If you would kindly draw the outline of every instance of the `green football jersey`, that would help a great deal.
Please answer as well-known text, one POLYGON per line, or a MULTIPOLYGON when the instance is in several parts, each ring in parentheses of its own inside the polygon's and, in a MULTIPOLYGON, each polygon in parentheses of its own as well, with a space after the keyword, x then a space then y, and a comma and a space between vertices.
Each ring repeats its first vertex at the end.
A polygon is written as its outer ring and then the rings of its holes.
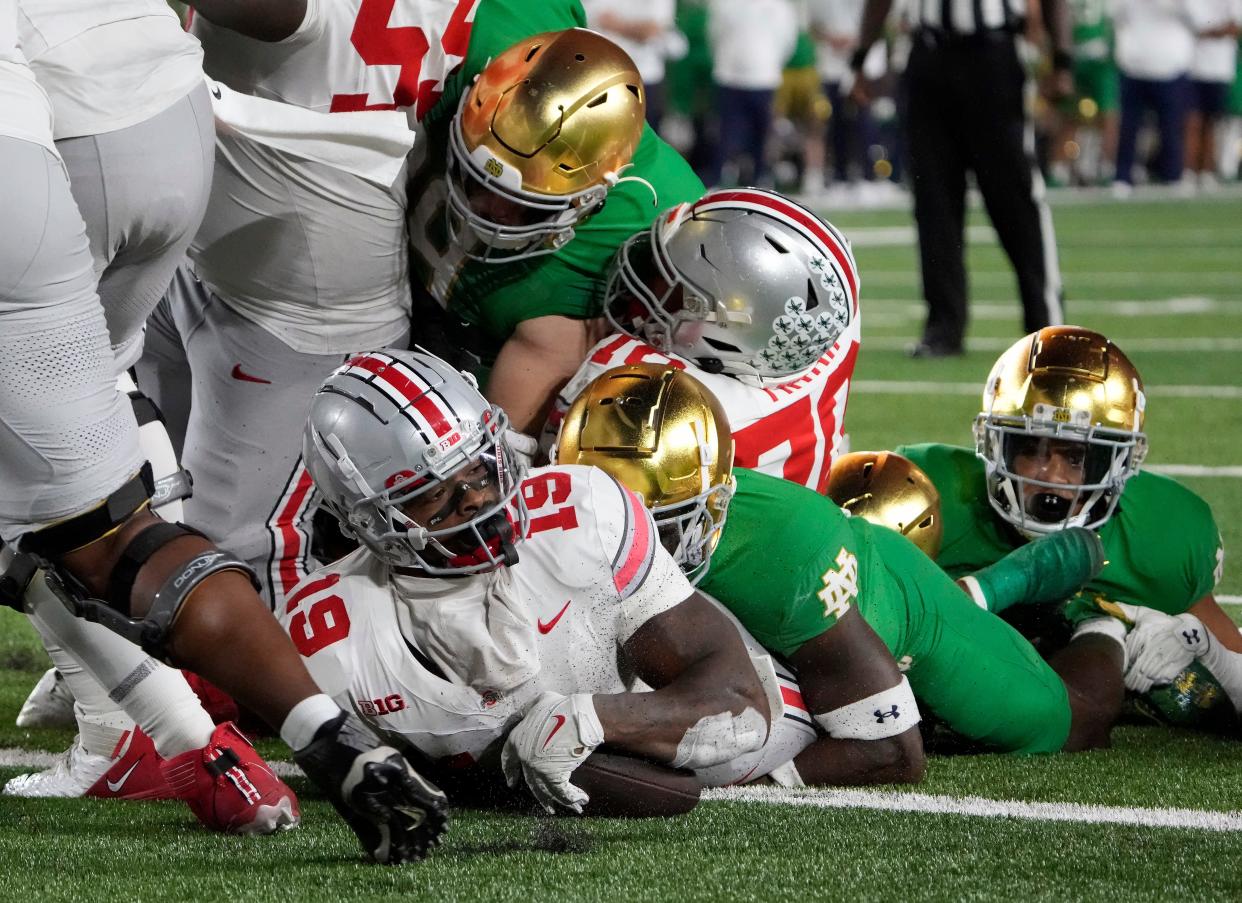
POLYGON ((1111 56, 1111 21, 1109 15, 1109 0, 1070 0, 1070 8, 1074 54, 1077 59, 1105 60, 1111 56))
MULTIPOLYGON (((1142 471, 1127 483, 1115 513, 1099 531, 1108 564, 1067 606, 1066 615, 1073 623, 1101 614, 1099 602, 1114 601, 1146 606, 1170 614, 1183 613, 1215 588, 1223 563, 1223 546, 1209 505, 1173 479, 1142 471)), ((940 492, 944 536, 937 562, 953 577, 963 576, 993 563, 1026 540, 998 516, 988 502, 984 462, 970 449, 936 443, 901 447, 896 450, 922 468, 940 492)))
POLYGON ((634 233, 648 227, 658 212, 679 202, 695 200, 704 193, 705 187, 681 157, 646 126, 630 167, 622 175, 642 177, 652 188, 637 181, 623 181, 610 191, 603 209, 576 228, 576 236, 558 252, 508 263, 485 263, 468 259, 450 242, 445 222, 448 130, 462 95, 489 60, 523 38, 537 33, 586 26, 586 16, 579 0, 482 0, 477 10, 464 63, 446 81, 444 94, 424 120, 427 140, 414 148, 409 191, 413 278, 448 312, 453 320, 469 327, 461 333, 473 342, 471 350, 487 365, 521 321, 550 314, 582 319, 600 315, 608 265, 619 246, 634 233))
POLYGON ((737 485, 722 536, 712 556, 710 567, 699 587, 730 609, 762 645, 786 657, 807 641, 830 629, 859 600, 860 588, 870 589, 877 581, 869 524, 849 517, 828 498, 795 483, 743 468, 734 468, 737 485))
POLYGON ((710 568, 698 588, 728 608, 763 646, 784 657, 829 629, 855 605, 907 675, 920 704, 965 737, 1008 752, 1031 753, 1059 751, 1069 733, 1070 713, 1065 686, 1029 643, 1001 619, 980 608, 910 541, 897 533, 845 514, 829 499, 801 485, 737 467, 737 488, 710 568))

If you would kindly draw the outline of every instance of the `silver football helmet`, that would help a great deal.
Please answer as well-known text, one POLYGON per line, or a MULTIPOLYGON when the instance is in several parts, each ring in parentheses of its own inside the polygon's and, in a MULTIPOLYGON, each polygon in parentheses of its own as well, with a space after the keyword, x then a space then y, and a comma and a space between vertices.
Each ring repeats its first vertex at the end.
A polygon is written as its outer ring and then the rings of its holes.
POLYGON ((485 572, 517 561, 516 545, 526 533, 528 516, 519 488, 522 468, 504 440, 508 420, 502 410, 483 399, 472 378, 425 351, 384 350, 353 355, 324 381, 313 397, 303 440, 303 458, 316 486, 343 529, 392 566, 417 568, 435 576, 485 572), (436 530, 437 515, 421 525, 405 513, 405 505, 464 470, 473 477, 469 486, 496 485, 499 498, 461 525, 436 530))
POLYGON ((729 374, 752 385, 786 380, 807 369, 826 353, 858 317, 859 276, 849 243, 835 227, 793 202, 773 192, 750 188, 711 191, 692 204, 681 204, 663 213, 648 229, 629 238, 615 257, 606 290, 605 314, 615 328, 643 339, 660 350, 693 360, 705 371, 729 374))

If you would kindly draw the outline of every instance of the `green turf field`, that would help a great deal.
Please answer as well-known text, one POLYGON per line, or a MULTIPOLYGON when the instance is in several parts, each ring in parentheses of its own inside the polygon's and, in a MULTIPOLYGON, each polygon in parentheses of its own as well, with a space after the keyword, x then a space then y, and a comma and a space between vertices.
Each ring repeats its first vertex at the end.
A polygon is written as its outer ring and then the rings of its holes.
MULTIPOLYGON (((362 864, 346 829, 302 783, 305 824, 286 836, 253 840, 210 836, 176 803, 118 804, 0 799, 0 900, 40 901, 147 900, 809 900, 1237 900, 1242 898, 1242 768, 1236 743, 1170 730, 1124 726, 1109 752, 1019 760, 988 756, 932 759, 925 784, 913 791, 819 794, 788 799, 707 800, 691 816, 671 822, 610 822, 460 813, 443 848, 424 864, 395 870, 362 864)), ((1242 548, 1242 333, 1242 201, 1059 205, 1055 211, 1072 321, 1104 331, 1128 350, 1148 381, 1151 465, 1201 469, 1186 481, 1212 503, 1229 549, 1242 548)), ((905 212, 827 213, 854 238, 863 280, 864 346, 847 420, 855 449, 931 440, 968 443, 981 383, 992 361, 1021 328, 1011 276, 981 217, 973 218, 971 268, 975 300, 969 354, 960 360, 921 362, 906 360, 900 348, 918 335, 921 313, 909 216, 905 212)), ((46 665, 25 622, 0 609, 0 747, 9 762, 67 746, 68 732, 24 732, 12 726, 16 707, 46 665)), ((1242 569, 1228 561, 1220 594, 1228 603, 1242 596, 1242 569)), ((263 746, 273 758, 284 758, 278 742, 263 746)), ((20 772, 18 767, 0 767, 0 781, 20 772)))

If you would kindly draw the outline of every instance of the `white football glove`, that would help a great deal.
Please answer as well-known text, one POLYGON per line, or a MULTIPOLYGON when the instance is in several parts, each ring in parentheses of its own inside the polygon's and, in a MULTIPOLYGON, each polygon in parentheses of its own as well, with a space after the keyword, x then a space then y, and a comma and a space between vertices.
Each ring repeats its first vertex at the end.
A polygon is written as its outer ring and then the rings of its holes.
POLYGON ((554 813, 558 804, 581 814, 589 795, 569 781, 570 775, 604 740, 604 733, 589 693, 567 696, 545 691, 528 710, 524 718, 508 735, 502 753, 502 766, 508 785, 515 788, 523 775, 531 792, 548 813, 554 813))
POLYGON ((1189 614, 1155 617, 1145 615, 1126 638, 1127 656, 1130 663, 1125 675, 1125 686, 1134 692, 1145 693, 1154 686, 1167 685, 1197 657, 1208 649, 1208 631, 1197 618, 1189 614))

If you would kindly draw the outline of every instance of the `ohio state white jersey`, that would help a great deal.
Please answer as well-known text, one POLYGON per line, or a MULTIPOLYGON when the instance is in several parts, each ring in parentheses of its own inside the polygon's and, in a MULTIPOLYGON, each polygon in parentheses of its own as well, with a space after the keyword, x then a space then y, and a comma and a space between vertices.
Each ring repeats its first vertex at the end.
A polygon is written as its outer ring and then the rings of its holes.
POLYGON ((112 132, 142 122, 171 106, 202 82, 202 51, 198 41, 186 33, 166 0, 18 0, 20 43, 34 73, 52 100, 55 116, 55 139, 112 132))
POLYGON ((311 576, 289 597, 282 620, 318 685, 384 736, 410 744, 431 757, 479 757, 542 691, 616 693, 629 687, 622 668, 623 645, 642 624, 687 599, 693 590, 661 544, 651 518, 639 499, 598 468, 572 466, 535 469, 520 486, 531 517, 517 565, 484 574, 445 579, 399 575, 364 548, 311 576))
MULTIPOLYGON (((411 308, 404 176, 390 186, 379 186, 222 130, 217 143, 217 168, 211 203, 190 253, 200 278, 232 309, 303 353, 327 354, 389 344, 405 332, 411 308)), ((233 90, 324 113, 390 109, 405 112, 411 129, 422 131, 417 121, 438 99, 445 79, 465 56, 477 0, 308 0, 305 17, 296 32, 281 42, 259 42, 195 16, 192 31, 203 41, 206 72, 233 90)))
POLYGON ((805 372, 784 382, 760 387, 748 385, 728 375, 707 373, 685 359, 660 352, 643 341, 624 334, 615 334, 599 342, 557 397, 540 441, 547 452, 554 447, 560 424, 572 401, 596 377, 612 367, 641 363, 667 364, 690 372, 717 396, 729 419, 735 444, 735 464, 798 483, 824 493, 832 461, 844 451, 844 420, 850 384, 859 347, 859 318, 855 316, 833 346, 805 372))
POLYGON ((213 25, 200 15, 193 19, 192 30, 205 46, 207 74, 238 91, 322 112, 350 112, 362 110, 405 110, 413 127, 441 95, 446 77, 465 57, 478 0, 308 0, 305 18, 295 33, 279 43, 259 41, 213 25))
POLYGON ((18 46, 16 0, 0 0, 0 135, 16 138, 38 144, 54 152, 51 106, 46 94, 38 84, 18 46))

